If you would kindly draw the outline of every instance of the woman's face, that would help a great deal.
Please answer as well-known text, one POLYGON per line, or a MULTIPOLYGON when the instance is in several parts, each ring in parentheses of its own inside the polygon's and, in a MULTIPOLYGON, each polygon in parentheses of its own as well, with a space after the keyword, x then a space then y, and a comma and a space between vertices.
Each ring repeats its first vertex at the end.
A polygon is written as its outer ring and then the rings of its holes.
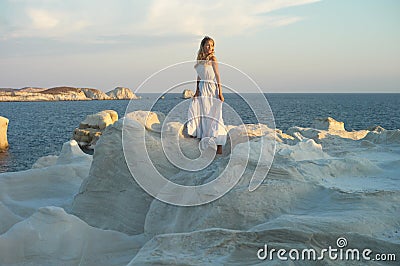
POLYGON ((206 54, 210 54, 214 52, 214 45, 213 41, 209 40, 207 41, 206 42, 203 47, 204 51, 206 54))

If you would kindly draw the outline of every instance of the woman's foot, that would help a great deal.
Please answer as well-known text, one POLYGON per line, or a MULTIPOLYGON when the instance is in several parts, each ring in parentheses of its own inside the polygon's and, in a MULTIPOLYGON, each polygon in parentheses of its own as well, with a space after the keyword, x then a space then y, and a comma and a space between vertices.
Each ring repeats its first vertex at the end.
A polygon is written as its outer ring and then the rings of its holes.
POLYGON ((217 145, 217 149, 216 154, 222 154, 222 145, 217 145))

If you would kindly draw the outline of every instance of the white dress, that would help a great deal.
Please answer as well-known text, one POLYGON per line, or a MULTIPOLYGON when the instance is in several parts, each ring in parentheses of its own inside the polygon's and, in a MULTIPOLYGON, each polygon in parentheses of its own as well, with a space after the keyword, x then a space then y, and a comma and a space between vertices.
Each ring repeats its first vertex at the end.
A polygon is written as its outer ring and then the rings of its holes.
POLYGON ((225 145, 227 137, 227 133, 222 116, 222 102, 218 96, 218 87, 216 86, 215 75, 213 68, 210 62, 207 62, 202 64, 197 64, 195 68, 200 79, 199 86, 199 96, 194 98, 193 99, 188 111, 188 122, 187 124, 188 134, 201 139, 200 149, 204 149, 213 143, 216 145, 225 145))

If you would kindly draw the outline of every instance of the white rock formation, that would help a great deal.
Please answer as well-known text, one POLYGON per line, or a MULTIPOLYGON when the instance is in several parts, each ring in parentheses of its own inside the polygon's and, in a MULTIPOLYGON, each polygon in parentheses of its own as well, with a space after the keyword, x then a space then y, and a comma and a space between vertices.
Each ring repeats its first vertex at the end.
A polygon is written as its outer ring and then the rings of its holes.
POLYGON ((129 88, 122 87, 118 87, 113 90, 106 93, 111 99, 119 100, 134 99, 139 99, 139 97, 134 94, 129 88))
POLYGON ((315 119, 312 128, 292 127, 288 129, 287 134, 291 135, 296 138, 300 139, 304 137, 311 138, 315 140, 335 136, 342 138, 357 140, 362 139, 367 135, 369 131, 368 130, 350 131, 345 130, 343 122, 339 122, 329 116, 328 118, 319 118, 315 119))
POLYGON ((39 158, 32 166, 32 169, 38 168, 42 168, 50 166, 55 164, 57 161, 59 157, 60 156, 52 155, 47 155, 49 156, 44 156, 39 158))
POLYGON ((278 154, 283 157, 289 158, 294 161, 311 160, 327 159, 331 157, 327 155, 327 154, 323 152, 321 144, 317 144, 314 140, 310 139, 306 139, 299 142, 295 145, 291 145, 281 144, 279 149, 278 154))
MULTIPOLYGON (((269 261, 259 261, 256 252, 267 244, 270 249, 314 249, 318 252, 330 246, 336 249, 338 237, 346 237, 349 248, 362 250, 369 247, 375 253, 397 253, 400 248, 400 235, 398 231, 400 218, 399 159, 400 147, 398 130, 375 129, 359 140, 348 137, 343 130, 305 128, 293 128, 286 133, 263 126, 247 125, 238 127, 228 126, 233 149, 214 159, 208 168, 195 172, 183 170, 171 164, 164 153, 159 130, 165 121, 163 116, 151 113, 149 119, 145 119, 149 112, 137 111, 107 127, 97 144, 93 157, 83 154, 74 141, 66 143, 56 162, 51 156, 38 161, 39 168, 21 172, 0 174, 0 265, 76 265, 80 263, 88 265, 259 265, 269 261), (155 169, 176 183, 184 185, 197 185, 210 182, 223 171, 232 177, 240 176, 239 166, 246 166, 244 174, 232 190, 216 201, 196 207, 179 207, 162 202, 151 197, 137 184, 128 168, 125 154, 138 159, 128 164, 138 164, 138 170, 147 169, 139 146, 146 136, 146 147, 155 169), (267 177, 255 191, 248 191, 253 169, 258 165, 265 167, 272 151, 271 140, 276 140, 275 157, 267 177), (123 132, 130 132, 132 137, 126 146, 122 147, 123 132), (232 167, 226 167, 229 159, 236 160, 232 167), (259 162, 257 154, 264 154, 259 162)), ((180 122, 168 122, 162 133, 169 137, 168 141, 177 136, 182 151, 191 156, 198 151, 198 139, 185 138, 180 122)), ((338 262, 325 257, 323 262, 332 265, 338 262)), ((282 265, 275 257, 271 265, 282 265)))
POLYGON ((9 120, 7 118, 3 117, 0 116, 0 151, 3 150, 7 149, 9 145, 8 143, 7 136, 7 132, 9 120))
POLYGON ((51 205, 69 209, 73 197, 78 191, 83 179, 88 176, 90 165, 92 161, 92 156, 86 154, 81 151, 76 141, 72 140, 64 144, 60 155, 57 159, 47 163, 47 166, 42 164, 42 167, 25 171, 4 173, 0 174, 0 218, 7 220, 0 223, 0 232, 6 231, 18 220, 26 218, 34 213, 40 207, 51 205))
POLYGON ((16 224, 6 233, 0 236, 0 265, 105 265, 127 265, 140 248, 144 238, 128 236, 122 233, 114 231, 107 231, 95 228, 90 226, 75 216, 66 213, 62 208, 56 207, 42 207, 27 219, 16 224))
POLYGON ((148 130, 157 132, 161 132, 161 126, 164 121, 165 117, 163 113, 157 112, 140 111, 136 111, 127 114, 127 118, 138 122, 148 130))
MULTIPOLYGON (((246 172, 235 188, 217 201, 202 206, 182 208, 170 205, 151 198, 135 183, 124 161, 121 144, 122 121, 119 121, 106 129, 107 135, 98 143, 90 174, 74 201, 73 212, 90 224, 103 228, 111 229, 133 234, 144 232, 151 235, 170 233, 189 232, 211 228, 223 228, 241 230, 247 230, 281 215, 281 211, 319 202, 322 194, 329 193, 336 195, 335 191, 318 191, 315 184, 326 185, 325 179, 334 177, 343 179, 360 177, 370 174, 381 175, 383 169, 368 159, 347 157, 343 153, 337 158, 325 152, 322 145, 304 137, 295 145, 284 144, 294 141, 291 137, 283 138, 278 142, 275 161, 268 177, 261 186, 253 192, 248 191, 250 172, 246 172)), ((208 180, 222 171, 227 156, 216 161, 216 167, 212 171, 182 172, 170 165, 162 153, 162 148, 156 134, 151 131, 147 131, 151 149, 149 149, 150 157, 154 158, 155 167, 163 173, 167 173, 171 180, 188 185, 208 180)), ((347 228, 366 235, 369 229, 355 221, 359 218, 337 219, 337 213, 329 218, 332 222, 332 228, 338 232, 347 228)), ((232 156, 242 156, 245 162, 247 143, 239 141, 233 150, 232 156)), ((143 130, 143 123, 129 123, 124 123, 133 130, 143 130)), ((252 138, 250 142, 251 155, 255 153, 259 138, 252 138)), ((184 149, 195 149, 197 142, 193 139, 191 144, 182 144, 184 149)), ((235 175, 236 167, 225 169, 229 174, 235 175)), ((375 212, 369 220, 379 219, 379 212, 375 212)), ((290 221, 298 225, 296 214, 290 221)), ((341 190, 351 188, 338 183, 341 190)), ((250 165, 257 163, 250 155, 250 165)), ((133 141, 131 145, 134 153, 135 145, 133 141)), ((264 130, 268 140, 268 130, 264 130)), ((340 200, 331 204, 341 204, 340 200)), ((139 117, 136 113, 130 117, 139 117)), ((180 125, 173 126, 178 130, 180 125)), ((338 155, 334 148, 333 154, 338 155)), ((249 135, 254 134, 250 129, 249 135)))
POLYGON ((314 124, 312 126, 313 128, 322 130, 331 131, 345 131, 344 124, 343 122, 336 121, 336 120, 330 117, 326 117, 328 118, 317 118, 314 120, 314 124))
POLYGON ((116 111, 112 110, 106 110, 90 115, 87 116, 85 120, 81 122, 80 127, 85 128, 89 127, 92 128, 99 129, 103 130, 104 129, 118 120, 118 114, 116 111))
POLYGON ((101 135, 103 130, 108 126, 112 124, 118 120, 118 113, 113 110, 105 110, 95 114, 89 115, 85 118, 85 120, 80 123, 79 127, 74 130, 72 139, 76 140, 80 146, 86 148, 93 149, 101 135))
POLYGON ((194 96, 194 92, 193 91, 189 89, 185 89, 182 93, 182 98, 185 99, 192 98, 194 96))
MULTIPOLYGON (((123 119, 120 120, 106 128, 100 140, 97 144, 93 158, 95 158, 88 177, 83 183, 79 193, 74 200, 72 212, 91 225, 99 228, 116 230, 122 232, 132 234, 141 234, 144 230, 144 221, 146 217, 147 211, 153 198, 146 193, 139 185, 134 182, 125 161, 125 157, 122 148, 122 133, 123 119)), ((135 143, 132 143, 132 147, 135 148, 135 143)))
POLYGON ((392 130, 386 130, 381 127, 377 129, 369 132, 368 133, 363 140, 368 141, 369 141, 373 143, 382 144, 390 144, 388 145, 395 143, 399 144, 400 142, 400 129, 392 130))
POLYGON ((82 88, 81 90, 84 92, 86 97, 91 99, 94 100, 109 100, 112 98, 108 96, 108 95, 101 91, 96 89, 90 88, 82 88))

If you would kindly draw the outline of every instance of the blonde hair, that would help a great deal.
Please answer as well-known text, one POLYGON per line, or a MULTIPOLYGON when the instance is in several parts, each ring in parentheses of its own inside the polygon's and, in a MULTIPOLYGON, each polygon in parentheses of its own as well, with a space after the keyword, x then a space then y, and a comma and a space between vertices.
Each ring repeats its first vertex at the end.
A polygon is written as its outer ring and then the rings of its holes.
POLYGON ((215 41, 210 37, 209 36, 205 36, 202 40, 200 44, 200 47, 198 51, 197 57, 197 61, 196 65, 200 64, 201 63, 206 63, 214 56, 214 52, 210 54, 206 54, 204 50, 204 47, 207 41, 211 41, 215 46, 215 41))

